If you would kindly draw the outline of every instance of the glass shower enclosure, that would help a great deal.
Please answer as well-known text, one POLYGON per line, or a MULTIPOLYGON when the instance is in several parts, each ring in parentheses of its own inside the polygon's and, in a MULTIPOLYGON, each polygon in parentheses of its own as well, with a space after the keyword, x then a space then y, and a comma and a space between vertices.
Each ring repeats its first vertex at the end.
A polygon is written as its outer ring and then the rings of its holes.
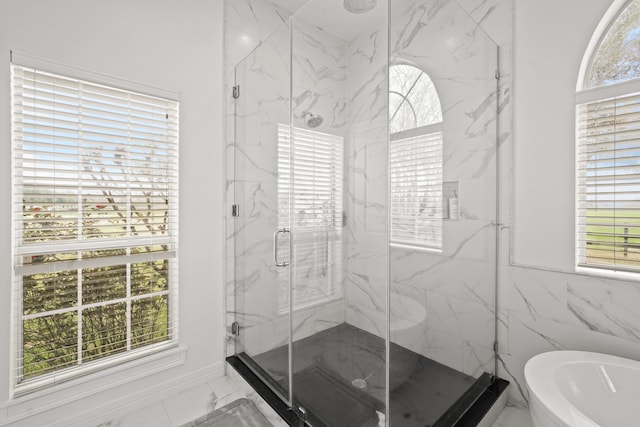
POLYGON ((233 215, 229 221, 232 240, 233 354, 312 426, 452 426, 495 378, 495 338, 497 143, 497 46, 455 1, 417 0, 361 1, 309 0, 292 9, 282 25, 234 67, 233 133, 230 157, 233 215))

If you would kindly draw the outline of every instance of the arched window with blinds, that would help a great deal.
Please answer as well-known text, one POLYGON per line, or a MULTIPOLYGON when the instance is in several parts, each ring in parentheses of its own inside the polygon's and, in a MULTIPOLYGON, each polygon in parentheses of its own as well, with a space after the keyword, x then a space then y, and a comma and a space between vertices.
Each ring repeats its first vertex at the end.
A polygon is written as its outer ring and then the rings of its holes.
POLYGON ((576 96, 576 219, 577 267, 581 267, 640 272, 640 0, 626 2, 594 45, 595 49, 586 53, 576 96))
POLYGON ((390 160, 391 224, 391 243, 437 249, 442 249, 443 159, 443 135, 442 126, 443 118, 440 100, 435 87, 429 76, 419 68, 409 65, 395 65, 390 68, 390 79, 389 110, 391 139, 389 152, 390 160))

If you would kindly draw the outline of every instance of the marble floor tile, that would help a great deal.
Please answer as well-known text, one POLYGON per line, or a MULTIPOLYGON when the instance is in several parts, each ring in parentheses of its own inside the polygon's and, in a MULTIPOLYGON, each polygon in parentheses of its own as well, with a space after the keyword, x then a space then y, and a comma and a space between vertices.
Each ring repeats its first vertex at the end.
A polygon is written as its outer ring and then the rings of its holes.
POLYGON ((232 382, 237 385, 241 392, 245 394, 247 398, 251 400, 268 419, 274 427, 288 427, 288 425, 262 397, 231 367, 228 372, 229 377, 232 382))
POLYGON ((143 426, 164 427, 172 427, 171 422, 162 404, 160 402, 155 404, 149 405, 134 412, 126 414, 108 422, 101 424, 96 427, 139 427, 143 426))
POLYGON ((221 407, 242 398, 248 398, 253 401, 260 410, 274 427, 287 427, 287 425, 251 387, 239 376, 233 374, 229 376, 222 376, 211 380, 206 383, 178 393, 161 401, 112 419, 95 427, 179 427, 201 418, 221 407))
POLYGON ((493 427, 532 427, 532 423, 529 411, 528 409, 520 408, 511 406, 507 406, 503 411, 497 420, 493 427))
POLYGON ((240 388, 232 379, 227 376, 223 376, 208 382, 208 384, 213 391, 214 397, 212 397, 211 402, 213 409, 218 409, 238 399, 246 397, 245 393, 240 388))
POLYGON ((215 403, 216 395, 208 384, 203 384, 170 397, 163 400, 162 403, 171 422, 171 426, 179 426, 189 422, 195 419, 203 416, 215 409, 215 403))

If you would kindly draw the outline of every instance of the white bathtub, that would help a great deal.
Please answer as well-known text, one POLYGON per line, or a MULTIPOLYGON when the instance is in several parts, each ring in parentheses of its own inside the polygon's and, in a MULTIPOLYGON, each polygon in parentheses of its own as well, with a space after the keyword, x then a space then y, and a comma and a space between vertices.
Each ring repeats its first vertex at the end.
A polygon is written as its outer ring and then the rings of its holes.
POLYGON ((555 351, 538 355, 529 360, 525 367, 525 377, 530 398, 529 403, 534 427, 640 427, 640 362, 628 359, 603 354, 575 351, 555 351))

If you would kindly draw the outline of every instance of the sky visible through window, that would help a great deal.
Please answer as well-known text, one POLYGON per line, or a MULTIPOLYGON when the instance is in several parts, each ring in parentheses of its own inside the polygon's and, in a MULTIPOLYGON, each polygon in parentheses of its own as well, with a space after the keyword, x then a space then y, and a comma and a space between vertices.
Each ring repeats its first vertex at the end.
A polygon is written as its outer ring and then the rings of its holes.
POLYGON ((590 71, 586 83, 587 87, 597 87, 634 79, 640 77, 640 0, 633 0, 628 4, 611 26, 604 37, 594 56, 590 71))
POLYGON ((408 65, 395 65, 390 68, 390 91, 389 98, 390 132, 393 133, 442 122, 442 112, 439 98, 432 80, 419 68, 408 65))

